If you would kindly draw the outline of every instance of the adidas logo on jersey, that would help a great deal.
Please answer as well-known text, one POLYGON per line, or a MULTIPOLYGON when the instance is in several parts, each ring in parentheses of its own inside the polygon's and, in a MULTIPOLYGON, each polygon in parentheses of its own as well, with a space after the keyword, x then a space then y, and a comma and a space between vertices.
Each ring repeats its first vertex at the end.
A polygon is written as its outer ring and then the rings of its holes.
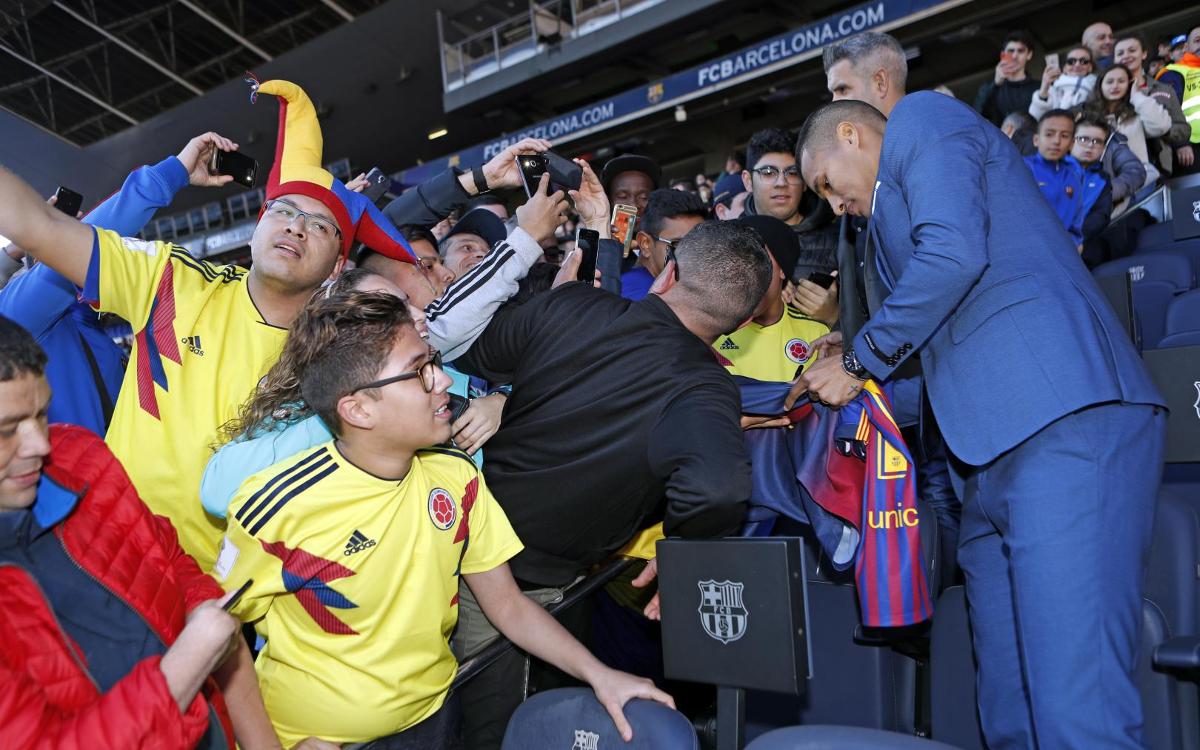
POLYGON ((350 537, 343 552, 344 556, 348 556, 370 548, 376 545, 376 541, 368 538, 360 531, 356 529, 350 537))
POLYGON ((183 337, 180 342, 187 346, 190 352, 199 356, 204 356, 204 351, 201 342, 200 335, 183 337))
POLYGON ((724 342, 719 346, 720 350, 740 350, 740 347, 729 338, 726 338, 724 342))

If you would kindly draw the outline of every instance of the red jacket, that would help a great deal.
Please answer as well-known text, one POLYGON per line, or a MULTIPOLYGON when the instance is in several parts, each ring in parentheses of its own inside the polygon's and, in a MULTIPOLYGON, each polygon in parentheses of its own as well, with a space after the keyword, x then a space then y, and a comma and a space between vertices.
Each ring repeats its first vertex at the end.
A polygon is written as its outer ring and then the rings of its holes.
MULTIPOLYGON (((4 625, 0 646, 0 746, 6 750, 47 749, 191 750, 209 726, 210 705, 219 717, 230 749, 234 747, 230 722, 220 693, 211 677, 182 716, 159 668, 160 657, 146 658, 108 692, 101 695, 86 669, 82 653, 61 627, 35 580, 17 565, 0 565, 0 620, 4 625)), ((51 453, 44 471, 47 477, 81 497, 72 512, 52 530, 81 569, 133 608, 169 647, 184 628, 186 613, 204 601, 222 596, 221 588, 179 547, 173 526, 165 518, 153 515, 142 503, 119 462, 97 436, 79 427, 57 425, 50 427, 51 453)))

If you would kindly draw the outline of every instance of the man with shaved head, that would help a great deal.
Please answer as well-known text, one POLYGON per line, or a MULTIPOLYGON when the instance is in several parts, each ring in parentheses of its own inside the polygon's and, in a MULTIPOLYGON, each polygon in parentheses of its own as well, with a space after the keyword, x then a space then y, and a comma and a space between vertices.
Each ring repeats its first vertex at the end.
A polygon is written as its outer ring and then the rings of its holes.
POLYGON ((1091 51, 1097 70, 1102 70, 1113 62, 1113 57, 1115 38, 1112 26, 1102 20, 1091 24, 1084 29, 1081 39, 1082 44, 1091 51))
POLYGON ((911 356, 919 356, 930 402, 963 485, 959 562, 965 573, 979 677, 980 718, 989 748, 1141 747, 1142 710, 1134 679, 1140 623, 1143 562, 1151 530, 1164 441, 1163 401, 1138 356, 1010 140, 964 104, 933 92, 920 92, 901 99, 888 118, 865 102, 835 101, 810 116, 797 139, 798 160, 805 182, 830 202, 836 212, 869 217, 868 292, 870 319, 840 353, 830 350, 795 382, 791 399, 803 394, 837 407, 856 397, 865 379, 888 380, 911 356))

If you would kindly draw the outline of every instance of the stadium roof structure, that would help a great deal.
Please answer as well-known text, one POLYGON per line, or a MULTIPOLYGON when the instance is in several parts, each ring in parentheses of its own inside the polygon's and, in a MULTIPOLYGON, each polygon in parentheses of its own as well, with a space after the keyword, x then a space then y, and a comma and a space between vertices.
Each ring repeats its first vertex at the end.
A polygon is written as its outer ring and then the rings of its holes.
POLYGON ((76 145, 84 146, 125 130, 230 80, 245 76, 245 72, 353 20, 386 0, 27 0, 0 7, 0 106, 76 145))

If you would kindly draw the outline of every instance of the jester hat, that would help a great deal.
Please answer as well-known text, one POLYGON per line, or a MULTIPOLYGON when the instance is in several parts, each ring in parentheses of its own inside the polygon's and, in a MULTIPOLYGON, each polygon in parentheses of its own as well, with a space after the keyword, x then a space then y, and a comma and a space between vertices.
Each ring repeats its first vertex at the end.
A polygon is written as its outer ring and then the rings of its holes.
POLYGON ((314 105, 305 92, 296 84, 280 79, 260 83, 252 76, 246 80, 251 83, 251 102, 256 101, 258 93, 277 96, 280 102, 279 123, 275 160, 269 175, 265 193, 267 201, 289 194, 304 195, 319 201, 329 209, 341 233, 341 256, 346 258, 355 240, 390 258, 415 264, 416 257, 410 246, 388 218, 366 197, 349 189, 321 166, 323 141, 314 105))

